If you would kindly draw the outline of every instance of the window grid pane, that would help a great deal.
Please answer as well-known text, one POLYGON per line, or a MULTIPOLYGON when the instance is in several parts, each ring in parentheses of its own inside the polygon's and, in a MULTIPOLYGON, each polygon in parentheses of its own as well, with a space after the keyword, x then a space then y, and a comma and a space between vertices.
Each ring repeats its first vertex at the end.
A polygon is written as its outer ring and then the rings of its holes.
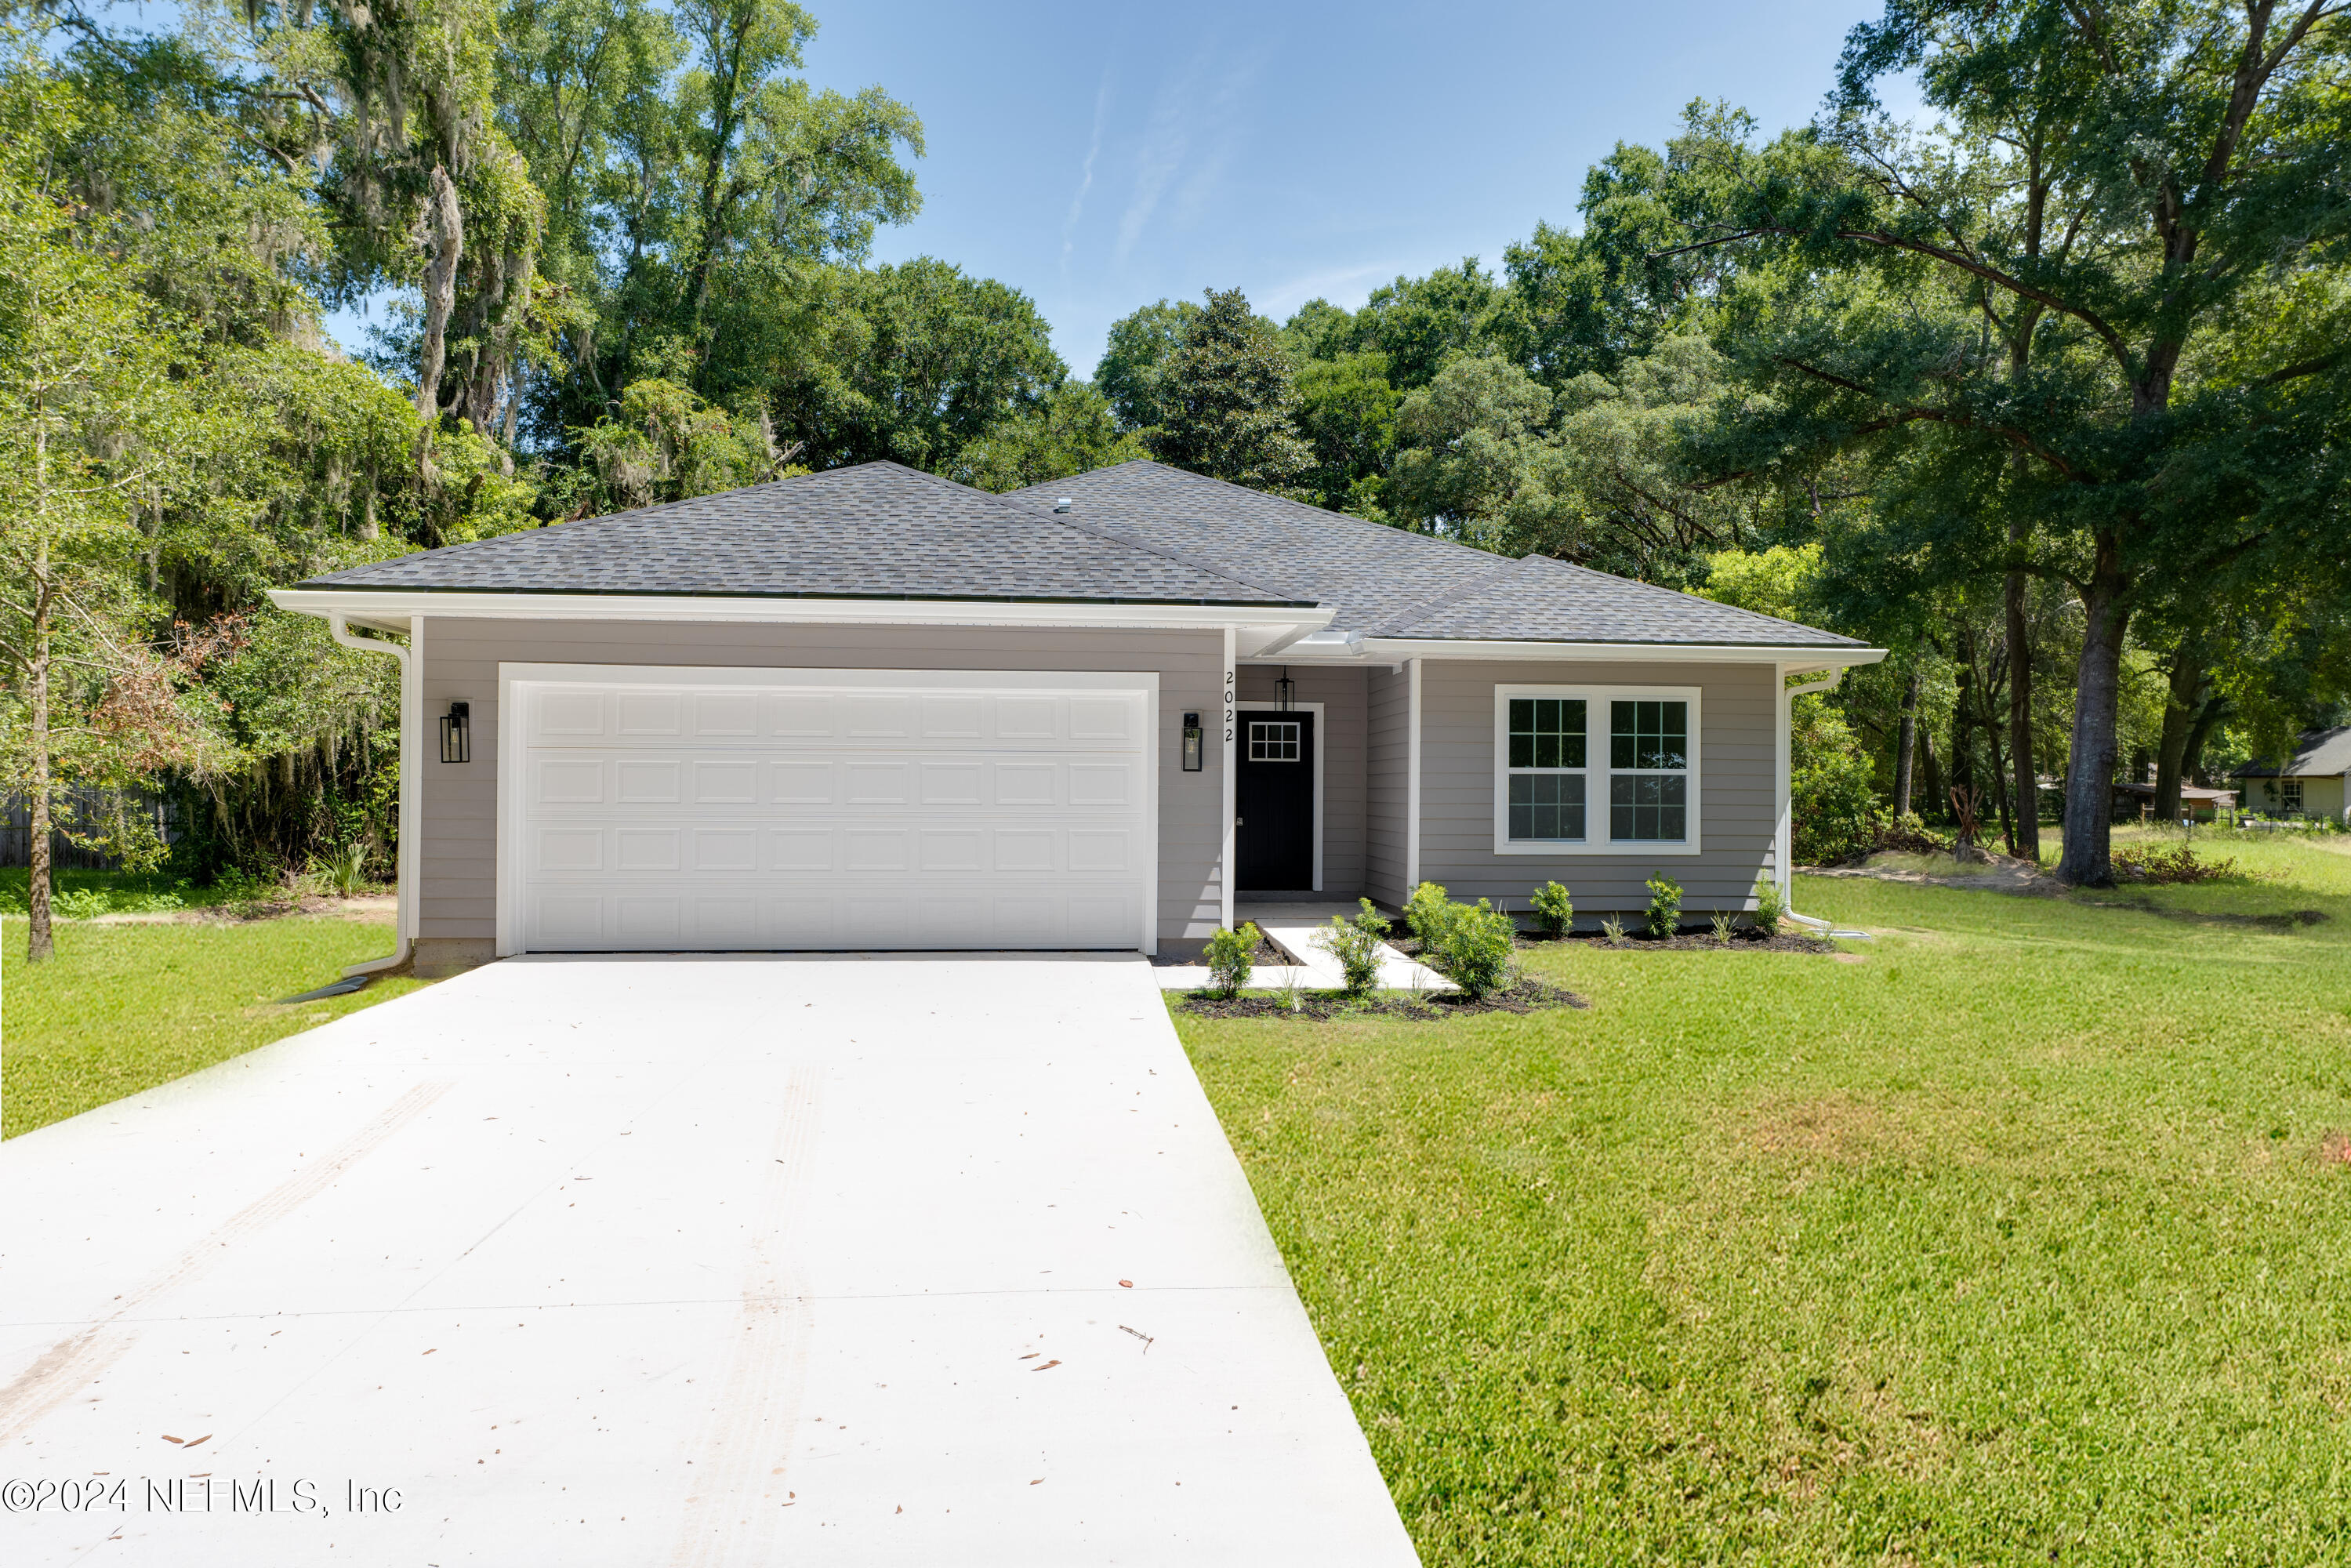
POLYGON ((1509 766, 1512 768, 1583 768, 1586 760, 1586 704, 1583 699, 1515 698, 1509 701, 1509 766))
POLYGON ((1687 703, 1683 701, 1614 701, 1611 705, 1611 767, 1614 768, 1682 770, 1687 767, 1687 703))
POLYGON ((1252 722, 1249 726, 1249 759, 1252 761, 1279 761, 1295 762, 1300 760, 1301 725, 1297 722, 1252 722))
POLYGON ((1513 774, 1510 779, 1509 837, 1514 841, 1582 841, 1585 836, 1586 780, 1581 774, 1513 774))
POLYGON ((1667 775, 1615 775, 1611 777, 1610 827, 1612 840, 1675 841, 1687 839, 1687 778, 1667 775))

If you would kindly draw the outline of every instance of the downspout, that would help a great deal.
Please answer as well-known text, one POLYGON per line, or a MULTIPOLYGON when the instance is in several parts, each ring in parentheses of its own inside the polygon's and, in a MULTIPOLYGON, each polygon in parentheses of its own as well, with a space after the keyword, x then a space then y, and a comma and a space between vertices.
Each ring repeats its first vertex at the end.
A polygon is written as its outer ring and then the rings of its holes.
POLYGON ((1787 917, 1815 930, 1827 931, 1831 922, 1797 914, 1792 904, 1792 703, 1794 696, 1834 690, 1840 683, 1845 669, 1840 666, 1823 678, 1791 687, 1786 685, 1786 666, 1774 666, 1779 688, 1776 729, 1776 781, 1777 822, 1775 850, 1776 873, 1787 917))
POLYGON ((1228 931, 1235 927, 1237 777, 1237 715, 1236 628, 1228 624, 1223 632, 1222 742, 1220 792, 1223 810, 1219 855, 1220 926, 1228 931))
POLYGON ((421 706, 421 669, 410 648, 396 643, 361 638, 350 630, 344 612, 334 611, 327 618, 331 635, 338 643, 362 653, 388 655, 397 660, 401 669, 399 842, 395 864, 395 951, 389 956, 345 967, 346 977, 366 977, 396 969, 409 962, 415 918, 414 878, 421 828, 421 757, 415 720, 421 706))

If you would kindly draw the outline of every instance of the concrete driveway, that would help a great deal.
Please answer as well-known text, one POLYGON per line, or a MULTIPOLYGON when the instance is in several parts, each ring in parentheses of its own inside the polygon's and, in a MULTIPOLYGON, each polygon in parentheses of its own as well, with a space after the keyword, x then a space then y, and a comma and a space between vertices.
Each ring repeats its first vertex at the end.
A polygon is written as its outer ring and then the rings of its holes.
POLYGON ((522 959, 497 964, 0 1146, 0 1551, 10 1563, 526 1564, 1413 1563, 1415 1554, 1142 960, 1117 956, 522 959))

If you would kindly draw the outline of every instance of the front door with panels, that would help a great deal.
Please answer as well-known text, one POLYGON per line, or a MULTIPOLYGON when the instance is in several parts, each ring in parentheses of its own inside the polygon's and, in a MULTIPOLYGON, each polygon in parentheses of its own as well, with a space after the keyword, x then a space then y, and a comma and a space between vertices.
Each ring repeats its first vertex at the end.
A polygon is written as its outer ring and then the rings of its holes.
POLYGON ((1242 891, 1305 891, 1313 888, 1314 836, 1316 832, 1314 778, 1315 716, 1311 713, 1243 711, 1240 715, 1236 779, 1237 887, 1242 891))
POLYGON ((838 671, 575 671, 555 666, 510 666, 515 719, 501 762, 507 858, 501 877, 500 950, 1129 948, 1144 946, 1155 850, 1151 821, 1150 693, 1121 676, 838 671))

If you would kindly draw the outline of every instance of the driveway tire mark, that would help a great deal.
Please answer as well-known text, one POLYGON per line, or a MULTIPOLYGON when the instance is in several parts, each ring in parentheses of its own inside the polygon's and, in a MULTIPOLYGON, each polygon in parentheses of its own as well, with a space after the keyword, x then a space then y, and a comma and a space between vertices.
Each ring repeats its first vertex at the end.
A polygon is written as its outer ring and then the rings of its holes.
POLYGON ((267 1229, 333 1184, 343 1174, 436 1102, 454 1084, 444 1081, 418 1082, 325 1155, 230 1218, 143 1284, 121 1296, 113 1312, 52 1345, 0 1393, 0 1441, 18 1437, 52 1410, 85 1388, 138 1342, 138 1328, 122 1321, 141 1308, 207 1274, 235 1244, 267 1229))
POLYGON ((749 1257, 742 1282, 737 1329, 725 1377, 693 1452, 695 1490, 686 1499, 683 1528, 671 1560, 674 1568, 713 1568, 768 1560, 788 1493, 790 1462, 803 1397, 813 1312, 792 1254, 819 1124, 819 1069, 797 1066, 788 1074, 778 1124, 754 1218, 749 1257))

